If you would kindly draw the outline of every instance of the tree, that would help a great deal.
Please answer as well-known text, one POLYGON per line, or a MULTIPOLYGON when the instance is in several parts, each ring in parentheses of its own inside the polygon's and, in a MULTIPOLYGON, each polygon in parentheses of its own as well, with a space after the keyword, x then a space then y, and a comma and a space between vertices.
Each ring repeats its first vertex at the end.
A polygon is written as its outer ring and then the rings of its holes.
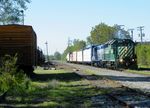
POLYGON ((89 37, 88 35, 87 40, 87 45, 92 45, 93 43, 90 35, 89 37))
POLYGON ((130 33, 125 30, 121 28, 122 27, 116 24, 113 26, 109 26, 104 23, 101 23, 92 28, 91 33, 92 34, 88 37, 87 38, 87 44, 100 44, 104 43, 109 40, 113 38, 129 39, 131 39, 130 35, 128 34, 130 33))
POLYGON ((75 51, 83 49, 86 45, 86 42, 82 40, 76 39, 74 39, 73 44, 73 50, 75 51))
POLYGON ((54 58, 57 60, 61 60, 61 55, 57 50, 54 54, 54 58))
POLYGON ((54 55, 49 55, 49 60, 55 60, 55 59, 54 55))
POLYGON ((24 17, 24 13, 23 13, 27 8, 26 4, 31 2, 29 1, 31 0, 0 0, 0 23, 4 25, 7 24, 13 24, 21 22, 21 20, 24 20, 20 17, 24 17))
POLYGON ((107 25, 103 23, 101 23, 92 28, 91 34, 90 37, 87 38, 88 40, 87 39, 88 43, 100 44, 105 42, 112 38, 113 38, 114 34, 116 29, 113 27, 107 25))
POLYGON ((73 42, 74 43, 70 46, 68 46, 62 55, 62 59, 65 60, 67 55, 69 52, 78 51, 86 47, 86 42, 82 40, 76 39, 74 39, 73 42))

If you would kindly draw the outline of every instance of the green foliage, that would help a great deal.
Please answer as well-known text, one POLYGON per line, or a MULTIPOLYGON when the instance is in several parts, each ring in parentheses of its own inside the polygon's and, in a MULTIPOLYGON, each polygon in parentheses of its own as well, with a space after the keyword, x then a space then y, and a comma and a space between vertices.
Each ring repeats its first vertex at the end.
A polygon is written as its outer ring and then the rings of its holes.
POLYGON ((57 60, 61 60, 61 55, 57 50, 54 54, 54 59, 57 60))
POLYGON ((136 50, 138 65, 141 66, 145 66, 149 67, 150 65, 150 44, 139 44, 136 46, 136 50))
POLYGON ((8 55, 6 55, 6 56, 2 58, 1 62, 0 75, 0 92, 3 93, 10 91, 12 92, 14 90, 16 91, 14 92, 23 93, 23 91, 26 87, 27 89, 30 81, 26 76, 23 71, 19 70, 18 69, 16 65, 17 59, 17 55, 16 55, 13 57, 12 57, 8 55))
POLYGON ((53 54, 55 55, 49 55, 49 60, 61 60, 62 55, 61 54, 61 53, 57 51, 53 54))
POLYGON ((92 27, 91 36, 87 38, 88 43, 95 44, 100 44, 105 42, 112 38, 113 38, 114 33, 116 29, 113 27, 107 25, 103 23, 96 25, 93 29, 92 27))
POLYGON ((117 24, 113 26, 112 27, 105 24, 105 23, 101 23, 92 28, 91 33, 92 34, 88 37, 87 38, 87 44, 100 44, 104 43, 113 38, 127 38, 129 39, 130 37, 128 32, 123 29, 120 29, 122 28, 118 25, 117 24))
POLYGON ((86 45, 86 42, 82 40, 76 39, 74 39, 73 44, 72 50, 76 51, 79 50, 83 49, 86 45))
POLYGON ((55 59, 54 55, 49 55, 49 60, 55 60, 55 59))
POLYGON ((23 14, 23 10, 26 10, 27 8, 26 3, 30 3, 30 0, 0 0, 0 23, 4 25, 7 24, 12 24, 16 23, 21 22, 21 18, 23 14))
POLYGON ((70 46, 68 46, 62 55, 62 59, 65 60, 66 56, 69 52, 78 51, 86 47, 86 42, 82 40, 76 39, 74 39, 73 44, 70 46))

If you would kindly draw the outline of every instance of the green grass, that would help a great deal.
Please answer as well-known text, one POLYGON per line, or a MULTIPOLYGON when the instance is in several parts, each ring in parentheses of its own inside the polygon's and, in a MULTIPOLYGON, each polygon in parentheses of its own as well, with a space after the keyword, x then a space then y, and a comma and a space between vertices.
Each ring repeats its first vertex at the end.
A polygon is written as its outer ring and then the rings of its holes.
POLYGON ((150 68, 150 66, 149 65, 145 66, 147 65, 140 65, 139 63, 138 67, 141 68, 150 68))
POLYGON ((60 70, 44 70, 41 68, 37 68, 34 72, 34 73, 39 74, 52 74, 56 73, 57 74, 62 73, 66 73, 67 71, 62 69, 60 70))
POLYGON ((150 76, 148 75, 150 75, 150 71, 142 71, 138 70, 140 71, 136 70, 126 70, 126 72, 137 74, 146 75, 150 76))
MULTIPOLYGON (((108 92, 108 90, 101 88, 103 89, 98 89, 92 86, 91 86, 89 81, 82 78, 74 73, 69 72, 68 74, 65 70, 47 70, 37 69, 39 70, 35 70, 35 72, 38 76, 39 77, 43 75, 46 77, 46 80, 43 80, 44 78, 41 80, 34 78, 34 80, 32 80, 30 85, 28 89, 23 92, 24 93, 19 94, 14 91, 9 92, 8 96, 7 97, 7 101, 6 103, 14 106, 15 107, 40 107, 55 108, 59 107, 64 108, 69 108, 86 107, 90 107, 91 103, 90 99, 88 98, 95 95, 104 94, 108 92), (53 76, 54 77, 49 77, 49 76, 53 76)), ((0 106, 3 106, 1 103, 0 106)))
POLYGON ((86 73, 88 75, 95 75, 95 71, 94 71, 87 69, 82 72, 86 73))

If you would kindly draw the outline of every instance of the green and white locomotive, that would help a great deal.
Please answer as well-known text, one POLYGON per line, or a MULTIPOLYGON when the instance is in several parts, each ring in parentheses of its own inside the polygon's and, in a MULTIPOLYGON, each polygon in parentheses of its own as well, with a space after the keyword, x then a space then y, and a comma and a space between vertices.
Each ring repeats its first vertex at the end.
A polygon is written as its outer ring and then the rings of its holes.
POLYGON ((113 39, 109 41, 104 44, 95 46, 94 49, 95 52, 94 56, 96 57, 91 57, 95 59, 93 59, 93 63, 101 67, 107 67, 120 68, 124 67, 122 68, 136 68, 137 66, 137 62, 135 52, 135 44, 132 40, 128 39, 113 39))

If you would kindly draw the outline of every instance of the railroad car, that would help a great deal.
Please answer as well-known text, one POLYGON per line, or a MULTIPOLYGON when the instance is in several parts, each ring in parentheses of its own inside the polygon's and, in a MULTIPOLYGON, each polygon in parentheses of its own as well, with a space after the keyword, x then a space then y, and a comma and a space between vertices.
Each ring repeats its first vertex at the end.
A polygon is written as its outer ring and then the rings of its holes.
POLYGON ((42 50, 38 48, 37 51, 37 64, 38 66, 42 66, 45 62, 45 57, 42 50))
POLYGON ((83 61, 83 50, 79 50, 81 51, 77 51, 77 61, 78 63, 82 63, 83 61))
POLYGON ((77 61, 77 52, 75 50, 72 54, 72 62, 76 63, 77 61))
MULTIPOLYGON (((135 44, 132 40, 128 39, 119 39, 115 38, 117 39, 113 39, 103 44, 99 45, 93 45, 82 50, 83 51, 72 52, 75 57, 75 61, 74 59, 73 62, 80 63, 81 63, 81 60, 83 64, 88 64, 95 65, 100 67, 117 68, 137 68, 137 62, 135 52, 135 44)), ((68 59, 66 60, 72 62, 71 59, 72 61, 70 54, 68 54, 68 59)))
POLYGON ((121 67, 126 68, 136 68, 137 66, 137 62, 136 58, 137 60, 135 53, 135 44, 132 40, 128 39, 113 39, 109 41, 102 45, 98 45, 96 48, 97 52, 96 57, 98 62, 97 62, 99 66, 104 67, 123 68, 121 67))
POLYGON ((92 50, 93 47, 91 46, 89 47, 88 47, 84 49, 83 50, 83 58, 82 56, 83 60, 83 63, 90 64, 92 61, 92 53, 93 55, 92 50))
POLYGON ((94 46, 93 44, 92 46, 88 46, 85 48, 79 51, 76 51, 68 53, 66 57, 67 62, 80 63, 87 64, 91 64, 93 60, 92 61, 93 57, 92 59, 94 53, 93 52, 94 48, 93 50, 94 46))
POLYGON ((18 61, 17 63, 21 69, 22 69, 28 74, 30 74, 30 72, 33 72, 33 66, 35 66, 37 62, 37 39, 36 34, 33 29, 32 26, 20 25, 1 25, 0 28, 0 59, 6 55, 10 55, 14 56, 16 53, 18 56, 18 61))
POLYGON ((71 52, 67 54, 67 59, 66 57, 67 62, 73 62, 73 53, 71 52))
POLYGON ((83 64, 86 63, 84 64, 89 64, 93 65, 95 63, 94 59, 95 61, 95 48, 94 50, 95 45, 90 45, 92 46, 89 46, 84 49, 83 50, 83 58, 82 56, 83 60, 83 64))

